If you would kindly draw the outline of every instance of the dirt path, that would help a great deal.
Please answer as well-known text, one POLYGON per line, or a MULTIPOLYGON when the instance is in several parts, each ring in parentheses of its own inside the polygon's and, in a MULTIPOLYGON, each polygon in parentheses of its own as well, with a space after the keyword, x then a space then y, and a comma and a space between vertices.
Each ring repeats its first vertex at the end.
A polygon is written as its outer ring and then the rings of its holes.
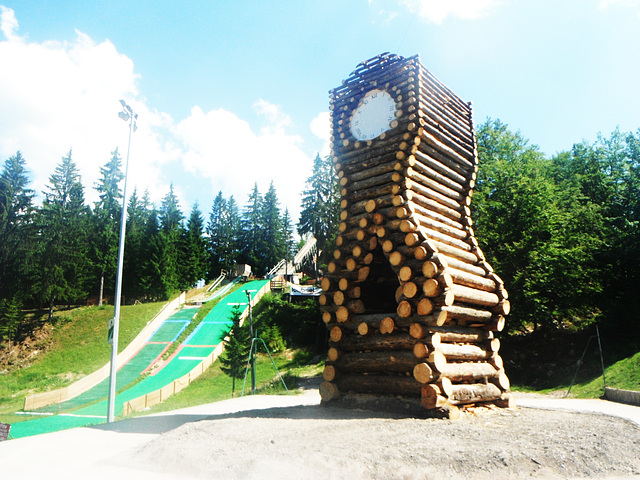
POLYGON ((318 405, 317 391, 310 391, 303 395, 284 397, 250 397, 120 422, 96 429, 78 429, 33 439, 21 439, 0 445, 0 458, 4 471, 32 478, 38 474, 48 478, 73 478, 77 475, 94 478, 111 478, 116 473, 122 478, 324 479, 418 479, 623 478, 640 477, 640 426, 633 422, 607 415, 527 408, 489 410, 478 416, 466 415, 458 421, 408 418, 356 409, 342 409, 318 405), (34 452, 52 457, 47 466, 38 471, 33 458, 34 452))
POLYGON ((640 475, 640 427, 632 422, 604 415, 528 409, 490 411, 478 416, 467 416, 456 422, 433 419, 393 418, 360 410, 345 410, 312 405, 241 412, 185 425, 151 442, 134 455, 132 466, 206 479, 214 470, 221 478, 236 479, 250 478, 309 479, 426 479, 455 478, 478 479, 514 478, 601 478, 640 475))

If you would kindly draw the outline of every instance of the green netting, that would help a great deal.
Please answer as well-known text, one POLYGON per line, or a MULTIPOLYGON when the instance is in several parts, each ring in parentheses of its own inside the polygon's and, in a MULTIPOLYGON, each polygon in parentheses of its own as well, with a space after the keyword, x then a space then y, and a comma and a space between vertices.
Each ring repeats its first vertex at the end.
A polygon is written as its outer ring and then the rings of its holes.
POLYGON ((175 341, 190 322, 190 320, 175 320, 171 319, 164 322, 154 333, 148 341, 151 342, 167 342, 171 343, 175 341))
POLYGON ((214 346, 220 343, 224 337, 229 331, 232 325, 232 321, 224 322, 206 322, 202 321, 190 336, 185 340, 184 345, 197 346, 197 345, 210 346, 214 346))
MULTIPOLYGON (((128 389, 117 394, 114 409, 116 415, 121 415, 124 403, 131 400, 158 390, 185 375, 192 370, 209 355, 213 352, 214 347, 183 347, 172 357, 171 361, 162 368, 157 374, 148 376, 138 383, 128 389)), ((76 411, 75 414, 90 415, 103 415, 107 408, 107 401, 105 400, 76 411)))
MULTIPOLYGON (((146 344, 137 354, 118 370, 116 377, 116 390, 121 390, 136 380, 139 376, 162 352, 168 346, 165 344, 146 344)), ((55 413, 75 410, 80 407, 94 402, 108 396, 110 379, 108 377, 92 388, 81 394, 69 400, 59 404, 53 404, 38 410, 40 412, 51 412, 55 413)))
MULTIPOLYGON (((203 320, 198 328, 192 333, 169 363, 156 374, 148 376, 138 383, 117 394, 114 407, 116 415, 121 414, 125 402, 160 389, 188 373, 213 351, 213 346, 218 344, 231 327, 232 303, 241 303, 240 311, 245 311, 247 300, 245 290, 260 290, 268 280, 251 281, 221 300, 203 320)), ((67 402, 50 407, 52 411, 73 410, 73 416, 63 415, 56 415, 18 423, 11 426, 11 437, 17 438, 82 426, 94 425, 106 422, 108 388, 109 382, 108 378, 95 387, 67 402), (83 408, 77 408, 83 405, 88 405, 83 408)), ((118 371, 116 389, 121 390, 136 380, 139 376, 160 354, 168 345, 164 343, 146 345, 118 371)), ((177 312, 154 333, 149 341, 160 342, 173 342, 186 327, 195 312, 191 309, 183 309, 177 312)))
POLYGON ((190 372, 209 355, 213 352, 214 347, 182 347, 167 365, 156 374, 148 376, 141 382, 135 385, 118 395, 118 401, 125 402, 160 389, 190 372))
POLYGON ((39 418, 35 420, 27 421, 16 423, 11 426, 10 434, 12 438, 19 438, 78 427, 101 424, 106 422, 106 407, 102 413, 103 417, 98 418, 92 417, 82 417, 62 415, 56 415, 49 417, 39 418))

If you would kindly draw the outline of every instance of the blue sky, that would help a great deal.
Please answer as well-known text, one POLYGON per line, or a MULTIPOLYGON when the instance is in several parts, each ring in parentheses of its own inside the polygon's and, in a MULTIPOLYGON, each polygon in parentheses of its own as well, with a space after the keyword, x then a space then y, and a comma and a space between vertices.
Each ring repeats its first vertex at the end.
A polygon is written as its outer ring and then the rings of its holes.
POLYGON ((362 61, 386 51, 406 56, 420 54, 422 64, 466 101, 473 101, 476 124, 490 117, 500 119, 550 156, 583 140, 594 142, 601 131, 606 137, 617 127, 626 132, 640 128, 640 0, 401 0, 249 1, 195 0, 182 2, 158 0, 64 1, 0 0, 0 161, 21 150, 31 173, 33 188, 40 193, 59 160, 71 148, 82 175, 88 202, 96 201, 93 185, 116 145, 124 157, 128 130, 117 115, 122 97, 139 113, 139 128, 132 141, 129 184, 148 191, 158 205, 172 182, 186 216, 195 201, 206 216, 218 191, 234 196, 242 207, 255 181, 263 194, 273 180, 281 203, 297 221, 301 193, 316 153, 328 154, 328 91, 337 85, 362 61))

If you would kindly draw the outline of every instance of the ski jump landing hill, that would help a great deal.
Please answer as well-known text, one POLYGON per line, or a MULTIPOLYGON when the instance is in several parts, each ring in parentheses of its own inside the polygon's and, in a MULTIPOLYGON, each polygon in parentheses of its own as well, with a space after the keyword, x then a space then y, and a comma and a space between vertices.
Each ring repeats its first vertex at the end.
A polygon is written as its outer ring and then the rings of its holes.
MULTIPOLYGON (((168 359, 162 360, 164 355, 189 325, 197 312, 196 307, 183 307, 184 296, 168 304, 141 332, 134 340, 118 357, 118 369, 115 406, 116 415, 127 414, 157 404, 186 387, 209 367, 223 351, 223 342, 232 324, 231 316, 233 305, 244 304, 240 314, 244 320, 249 310, 245 290, 252 291, 252 305, 258 302, 264 293, 270 291, 270 282, 266 280, 254 280, 231 293, 226 286, 217 297, 227 294, 206 316, 168 359)), ((72 385, 63 389, 27 397, 24 410, 39 417, 33 420, 15 423, 11 429, 11 437, 17 438, 81 426, 100 424, 106 421, 108 386, 108 364, 106 366, 72 385)))

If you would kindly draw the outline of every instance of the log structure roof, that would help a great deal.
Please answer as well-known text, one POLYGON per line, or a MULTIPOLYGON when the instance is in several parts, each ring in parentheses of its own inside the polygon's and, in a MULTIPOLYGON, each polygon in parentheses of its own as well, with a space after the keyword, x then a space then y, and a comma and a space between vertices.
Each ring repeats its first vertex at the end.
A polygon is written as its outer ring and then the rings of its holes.
POLYGON ((341 189, 341 216, 337 246, 322 282, 323 294, 320 298, 323 319, 330 332, 330 347, 320 392, 324 403, 345 394, 385 394, 419 398, 425 407, 456 414, 458 405, 485 402, 510 406, 509 385, 498 350, 499 342, 493 333, 502 330, 509 310, 508 294, 502 281, 487 262, 476 240, 469 208, 478 168, 478 162, 471 104, 463 101, 426 69, 417 56, 406 58, 391 54, 383 54, 359 64, 354 72, 330 93, 333 158, 341 189), (378 107, 362 106, 378 95, 378 107))

